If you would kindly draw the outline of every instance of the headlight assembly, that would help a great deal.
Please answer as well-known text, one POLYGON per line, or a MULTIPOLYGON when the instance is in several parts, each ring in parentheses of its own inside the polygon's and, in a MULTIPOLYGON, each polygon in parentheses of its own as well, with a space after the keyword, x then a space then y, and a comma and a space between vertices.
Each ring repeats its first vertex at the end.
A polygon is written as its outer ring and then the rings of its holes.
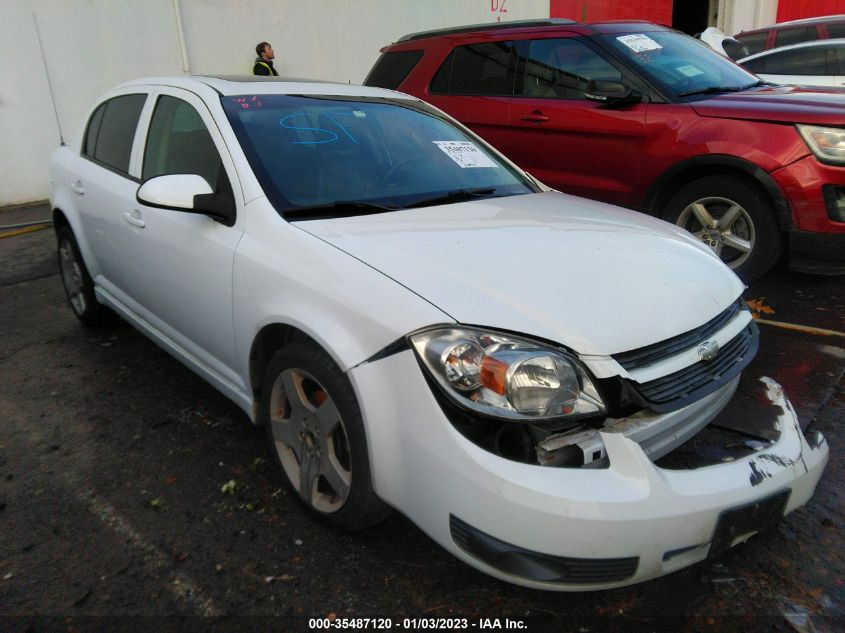
POLYGON ((845 129, 839 128, 822 127, 798 124, 797 129, 815 156, 822 162, 828 164, 841 165, 845 164, 845 129))
POLYGON ((424 366, 446 394, 460 406, 488 416, 514 421, 532 422, 564 418, 571 419, 604 414, 606 408, 586 371, 576 358, 564 351, 538 342, 500 333, 472 328, 442 328, 413 334, 408 338, 424 366))

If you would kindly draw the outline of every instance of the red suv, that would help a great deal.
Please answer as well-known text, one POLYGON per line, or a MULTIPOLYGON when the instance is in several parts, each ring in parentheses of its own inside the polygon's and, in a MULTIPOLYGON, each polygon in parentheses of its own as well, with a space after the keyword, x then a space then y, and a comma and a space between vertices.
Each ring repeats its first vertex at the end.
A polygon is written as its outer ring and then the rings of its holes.
POLYGON ((464 123, 542 181, 559 190, 645 211, 688 229, 708 245, 746 281, 770 269, 786 247, 794 269, 824 273, 845 273, 845 93, 769 85, 695 39, 673 30, 645 22, 612 22, 583 25, 565 19, 482 25, 412 34, 385 48, 364 84, 400 90, 427 100, 464 123))

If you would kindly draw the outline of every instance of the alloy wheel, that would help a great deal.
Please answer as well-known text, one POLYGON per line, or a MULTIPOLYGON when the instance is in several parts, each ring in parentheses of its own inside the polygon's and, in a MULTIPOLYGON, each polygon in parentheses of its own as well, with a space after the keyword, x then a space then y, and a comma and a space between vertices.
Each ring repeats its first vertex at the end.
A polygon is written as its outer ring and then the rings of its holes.
POLYGON ((63 239, 59 248, 59 259, 62 278, 67 294, 69 300, 74 311, 78 315, 84 314, 87 304, 84 292, 84 278, 81 264, 76 255, 75 249, 68 239, 63 239))
POLYGON ((328 392, 313 376, 300 369, 290 368, 282 371, 274 381, 270 397, 270 423, 275 447, 286 475, 303 500, 320 513, 332 513, 341 509, 349 497, 352 478, 349 443, 345 426, 337 407, 328 392))
POLYGON ((739 268, 750 256, 756 243, 756 233, 754 224, 748 212, 739 204, 727 198, 714 196, 698 199, 684 208, 677 220, 677 225, 687 230, 713 250, 720 259, 732 269, 739 268))

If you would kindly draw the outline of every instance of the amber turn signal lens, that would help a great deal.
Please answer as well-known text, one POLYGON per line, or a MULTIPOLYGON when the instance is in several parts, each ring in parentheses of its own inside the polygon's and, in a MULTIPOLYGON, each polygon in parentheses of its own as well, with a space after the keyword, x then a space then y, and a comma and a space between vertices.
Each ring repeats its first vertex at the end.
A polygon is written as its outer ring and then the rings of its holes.
POLYGON ((506 391, 506 381, 509 365, 490 356, 485 356, 482 361, 480 375, 480 381, 483 386, 500 395, 504 395, 506 391))

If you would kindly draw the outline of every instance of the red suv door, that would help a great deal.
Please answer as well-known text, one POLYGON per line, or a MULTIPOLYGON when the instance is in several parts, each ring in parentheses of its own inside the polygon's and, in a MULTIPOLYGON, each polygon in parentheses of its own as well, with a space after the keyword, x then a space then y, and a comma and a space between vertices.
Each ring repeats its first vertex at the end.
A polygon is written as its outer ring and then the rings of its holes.
POLYGON ((627 206, 636 206, 642 200, 641 171, 643 164, 647 102, 614 107, 586 98, 589 81, 598 79, 627 82, 621 71, 580 39, 558 36, 553 38, 533 39, 518 42, 519 69, 515 94, 510 111, 510 146, 516 148, 510 155, 518 164, 547 184, 567 192, 627 206))

